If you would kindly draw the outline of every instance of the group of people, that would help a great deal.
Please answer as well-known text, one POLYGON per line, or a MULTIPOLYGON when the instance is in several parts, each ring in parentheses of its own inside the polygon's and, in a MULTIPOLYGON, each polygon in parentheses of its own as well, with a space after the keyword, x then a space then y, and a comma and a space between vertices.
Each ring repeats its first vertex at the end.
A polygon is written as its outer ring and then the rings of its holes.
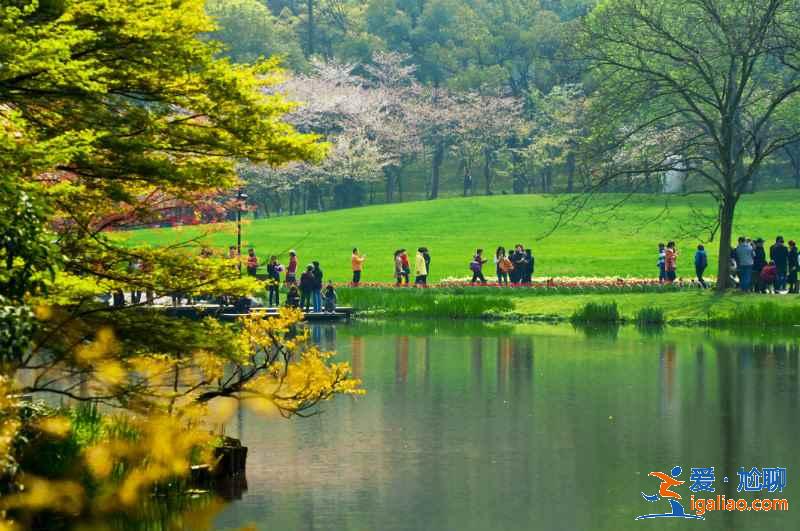
MULTIPOLYGON (((495 254, 494 262, 498 285, 521 284, 531 284, 534 268, 534 259, 531 249, 525 249, 522 244, 517 244, 509 255, 503 246, 498 247, 495 254)), ((483 273, 483 266, 489 261, 483 256, 484 250, 479 248, 475 253, 469 265, 472 275, 471 283, 478 283, 485 284, 487 281, 483 273)))
MULTIPOLYGON (((730 258, 730 282, 744 292, 773 293, 798 293, 800 287, 798 283, 798 271, 800 267, 800 254, 796 242, 791 240, 786 244, 782 236, 777 236, 774 244, 769 247, 768 253, 763 238, 752 239, 742 236, 738 238, 737 246, 731 249, 730 258)), ((664 284, 676 281, 678 252, 674 240, 667 244, 659 243, 658 254, 659 281, 664 284)), ((707 284, 704 278, 704 273, 708 266, 708 258, 703 244, 697 246, 694 256, 695 275, 701 287, 706 288, 707 284)))
MULTIPOLYGON (((289 254, 289 261, 287 267, 279 264, 276 256, 271 256, 267 265, 267 278, 273 281, 269 283, 269 305, 279 305, 278 288, 281 282, 281 273, 285 271, 285 283, 289 290, 288 296, 291 302, 293 295, 292 286, 299 289, 299 306, 306 307, 310 303, 315 309, 320 307, 324 301, 327 307, 331 296, 335 306, 335 290, 330 282, 324 293, 320 293, 323 274, 317 261, 312 262, 301 275, 298 283, 296 277, 298 264, 296 251, 292 250, 289 254)), ((504 246, 497 247, 494 258, 495 272, 499 286, 531 284, 534 270, 534 258, 531 249, 527 249, 521 244, 516 244, 511 252, 507 252, 504 246)), ((427 247, 422 246, 417 249, 414 261, 414 286, 426 287, 431 268, 431 255, 427 247)), ((412 268, 407 249, 400 248, 394 252, 394 277, 396 286, 410 285, 412 268)), ((484 274, 484 265, 488 263, 483 249, 477 249, 469 265, 472 276, 471 283, 485 284, 487 280, 484 274)), ((353 248, 351 257, 352 279, 352 286, 360 286, 367 255, 360 253, 358 248, 353 248)), ((246 258, 247 274, 255 276, 259 266, 259 261, 251 247, 246 258)))
MULTIPOLYGON (((494 259, 495 269, 499 285, 520 284, 531 284, 534 271, 534 257, 531 249, 525 249, 522 244, 517 244, 514 248, 513 252, 507 254, 505 247, 501 246, 497 248, 494 259)), ((473 272, 473 283, 479 280, 483 283, 486 282, 480 269, 482 262, 482 249, 478 249, 472 263, 470 265, 473 272)))
MULTIPOLYGON (((415 276, 414 284, 418 286, 426 286, 430 270, 431 257, 427 247, 418 247, 415 259, 415 266, 414 270, 415 276)), ((394 276, 397 286, 406 285, 410 284, 410 275, 411 269, 407 251, 404 249, 399 249, 394 252, 394 276)), ((359 285, 355 278, 355 270, 353 285, 359 285)), ((354 257, 356 252, 354 248, 354 257)))
MULTIPOLYGON (((289 250, 288 255, 288 264, 285 266, 280 263, 276 255, 270 256, 266 267, 268 283, 268 306, 280 306, 279 288, 281 283, 281 274, 285 273, 284 282, 287 287, 286 306, 300 308, 307 312, 311 309, 318 314, 324 310, 327 314, 335 312, 337 299, 336 291, 332 281, 328 281, 327 285, 323 288, 324 273, 318 261, 312 261, 300 275, 299 282, 297 276, 299 259, 295 250, 289 250)), ((251 276, 256 276, 259 266, 259 262, 254 249, 249 248, 246 261, 247 273, 251 276)), ((234 258, 236 249, 232 247, 234 258)))
POLYGON ((730 261, 732 278, 742 291, 782 293, 798 293, 798 270, 800 266, 800 253, 794 240, 788 241, 788 247, 781 236, 777 236, 774 244, 770 246, 768 254, 764 246, 766 242, 761 238, 751 239, 741 236, 736 247, 731 250, 730 261))

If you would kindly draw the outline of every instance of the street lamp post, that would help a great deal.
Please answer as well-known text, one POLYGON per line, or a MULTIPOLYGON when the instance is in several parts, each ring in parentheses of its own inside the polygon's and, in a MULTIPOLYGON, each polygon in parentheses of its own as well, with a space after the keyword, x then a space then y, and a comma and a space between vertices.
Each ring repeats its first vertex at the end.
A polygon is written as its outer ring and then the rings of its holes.
POLYGON ((247 195, 242 188, 239 188, 237 195, 237 249, 238 271, 240 278, 241 276, 242 269, 241 252, 241 221, 242 205, 243 201, 247 199, 247 195))

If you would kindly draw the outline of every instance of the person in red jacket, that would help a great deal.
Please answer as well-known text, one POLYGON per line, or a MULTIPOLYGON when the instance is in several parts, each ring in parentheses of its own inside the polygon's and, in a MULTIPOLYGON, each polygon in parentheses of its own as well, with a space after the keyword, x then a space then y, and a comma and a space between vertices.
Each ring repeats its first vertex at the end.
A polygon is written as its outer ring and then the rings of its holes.
POLYGON ((764 285, 767 292, 774 292, 776 279, 778 278, 778 270, 776 265, 774 261, 770 261, 762 270, 760 275, 763 286, 764 285))
POLYGON ((410 270, 410 264, 409 259, 407 253, 405 249, 403 249, 401 255, 402 269, 402 273, 405 284, 407 285, 409 284, 410 270))

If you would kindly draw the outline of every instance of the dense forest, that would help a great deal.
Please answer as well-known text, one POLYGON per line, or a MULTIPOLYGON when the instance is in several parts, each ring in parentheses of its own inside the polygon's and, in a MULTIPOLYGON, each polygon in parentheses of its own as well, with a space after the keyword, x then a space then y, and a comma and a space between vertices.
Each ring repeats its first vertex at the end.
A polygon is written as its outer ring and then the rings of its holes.
MULTIPOLYGON (((207 9, 220 28, 208 37, 221 42, 221 52, 235 62, 248 63, 276 57, 286 69, 286 77, 273 87, 302 104, 289 118, 299 130, 319 134, 332 145, 329 157, 322 165, 295 164, 279 168, 243 164, 239 168, 258 216, 301 212, 456 195, 571 192, 591 188, 593 162, 581 156, 582 146, 595 128, 587 109, 600 80, 586 51, 576 46, 587 16, 595 9, 596 0, 208 0, 207 9)), ((693 166, 684 162, 676 168, 659 168, 603 183, 603 191, 684 192, 704 187, 690 178, 693 166)), ((789 143, 757 169, 744 192, 777 187, 800 187, 800 144, 789 143)))

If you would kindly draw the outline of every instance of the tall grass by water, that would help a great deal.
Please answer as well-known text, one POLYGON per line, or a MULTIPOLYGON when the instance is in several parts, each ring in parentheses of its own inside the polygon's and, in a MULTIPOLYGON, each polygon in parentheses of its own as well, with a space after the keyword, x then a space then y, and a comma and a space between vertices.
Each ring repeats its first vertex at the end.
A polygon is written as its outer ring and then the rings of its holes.
POLYGON ((634 320, 638 326, 663 326, 666 322, 666 318, 664 310, 658 307, 649 306, 640 309, 636 312, 634 320))
POLYGON ((503 295, 480 295, 452 290, 445 293, 430 290, 409 288, 403 289, 388 288, 378 289, 340 288, 338 292, 340 305, 350 305, 362 312, 373 312, 391 316, 422 316, 436 318, 480 318, 490 314, 509 312, 513 310, 513 303, 510 297, 503 295))
POLYGON ((621 321, 621 316, 616 302, 604 303, 599 303, 589 302, 572 314, 571 319, 572 323, 588 324, 617 323, 621 321))
POLYGON ((772 302, 765 302, 755 305, 740 305, 736 307, 726 316, 712 320, 722 321, 723 324, 747 327, 785 327, 800 326, 800 305, 796 306, 782 306, 772 302))

